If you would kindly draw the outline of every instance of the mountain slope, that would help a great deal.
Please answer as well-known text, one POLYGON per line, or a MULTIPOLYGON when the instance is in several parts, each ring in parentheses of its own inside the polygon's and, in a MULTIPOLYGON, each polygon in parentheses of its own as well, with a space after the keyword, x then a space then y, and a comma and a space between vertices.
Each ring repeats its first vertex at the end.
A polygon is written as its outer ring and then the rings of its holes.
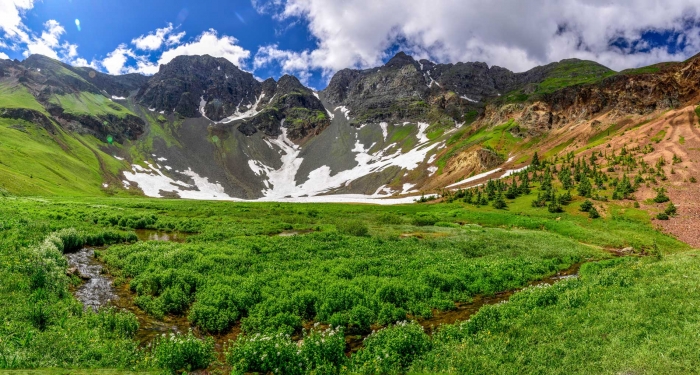
MULTIPOLYGON (((551 157, 580 146, 604 131, 616 135, 625 130, 619 119, 631 116, 627 124, 660 111, 693 103, 698 100, 698 59, 618 74, 591 61, 566 60, 518 73, 480 63, 437 64, 399 53, 383 66, 365 70, 341 70, 323 91, 315 93, 290 75, 261 82, 224 59, 207 56, 181 56, 164 66, 151 78, 134 75, 112 77, 86 68, 75 68, 41 56, 33 56, 22 62, 0 61, 0 114, 7 129, 32 127, 34 133, 18 134, 22 137, 52 139, 53 147, 71 157, 76 157, 62 145, 75 142, 88 151, 93 161, 74 159, 100 168, 98 176, 89 178, 93 192, 144 193, 149 196, 209 199, 297 199, 324 194, 362 194, 377 198, 406 193, 435 191, 491 169, 519 167, 536 150, 551 157)), ((25 171, 12 167, 12 176, 26 175, 25 171)), ((53 191, 70 191, 56 182, 53 191)), ((31 194, 13 186, 12 192, 31 194)), ((67 179, 82 174, 76 170, 67 179)))

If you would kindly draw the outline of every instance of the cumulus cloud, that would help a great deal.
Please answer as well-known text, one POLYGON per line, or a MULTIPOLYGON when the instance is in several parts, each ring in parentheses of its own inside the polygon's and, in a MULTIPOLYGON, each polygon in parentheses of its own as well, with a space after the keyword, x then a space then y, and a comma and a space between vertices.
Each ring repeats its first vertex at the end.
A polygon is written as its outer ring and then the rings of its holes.
POLYGON ((173 34, 172 33, 174 29, 172 23, 170 23, 164 28, 160 28, 146 35, 142 35, 132 40, 132 44, 134 44, 137 49, 148 51, 154 51, 160 49, 164 44, 169 46, 171 45, 178 44, 180 40, 185 34, 184 32, 173 34))
POLYGON ((9 59, 9 56, 6 54, 2 52, 0 52, 0 59, 9 59))
POLYGON ((158 64, 166 64, 176 57, 182 55, 203 55, 207 54, 212 56, 225 58, 238 66, 242 66, 246 59, 250 58, 250 52, 237 44, 237 39, 231 36, 222 35, 220 38, 214 28, 204 32, 192 42, 179 45, 164 52, 158 60, 158 64))
POLYGON ((0 30, 4 31, 5 35, 8 39, 14 39, 16 38, 22 40, 27 38, 26 28, 22 21, 22 14, 33 7, 33 0, 2 0, 0 3, 0 30))
POLYGON ((126 64, 129 57, 135 58, 135 54, 132 50, 128 48, 126 44, 121 44, 113 51, 108 54, 106 58, 101 61, 101 65, 106 69, 109 74, 116 75, 125 73, 124 69, 126 64))
MULTIPOLYGON (((34 0, 1 0, 0 5, 0 31, 3 37, 0 41, 0 48, 9 48, 13 50, 22 50, 25 57, 34 54, 40 54, 72 64, 78 58, 77 45, 66 42, 60 42, 65 30, 57 20, 48 20, 43 24, 44 30, 38 36, 23 23, 23 17, 27 11, 33 8, 34 0)), ((0 52, 0 58, 8 58, 7 54, 0 52)))
MULTIPOLYGON (((140 73, 150 75, 157 73, 160 65, 166 64, 178 56, 185 55, 202 55, 206 54, 216 57, 225 58, 241 68, 250 56, 250 52, 237 44, 238 40, 231 36, 222 35, 220 38, 214 29, 207 30, 190 42, 181 43, 180 39, 185 36, 184 32, 177 34, 163 34, 161 43, 178 44, 164 51, 156 58, 151 59, 151 55, 138 53, 124 44, 120 45, 113 51, 108 54, 106 58, 101 61, 101 65, 111 74, 140 73)), ((159 29, 154 33, 148 35, 150 36, 158 35, 158 31, 163 29, 159 29)), ((140 49, 145 49, 139 47, 137 43, 133 43, 140 49)), ((148 45, 155 46, 155 42, 148 45)))
POLYGON ((39 54, 70 63, 78 57, 77 45, 66 42, 60 43, 61 36, 65 33, 65 29, 61 26, 59 22, 55 20, 50 20, 44 23, 44 31, 38 36, 29 34, 25 42, 25 50, 22 54, 26 57, 33 54, 39 54))
POLYGON ((268 12, 281 21, 306 21, 309 31, 317 41, 316 48, 304 51, 280 50, 275 44, 260 48, 255 59, 257 67, 278 62, 284 71, 294 72, 321 69, 326 75, 343 68, 376 66, 388 57, 387 51, 398 47, 421 58, 427 57, 440 62, 481 61, 519 71, 550 62, 572 57, 595 60, 616 70, 664 61, 685 59, 700 51, 700 4, 695 0, 658 1, 654 0, 630 0, 623 2, 599 0, 542 0, 537 2, 516 0, 442 0, 438 2, 429 0, 253 0, 253 6, 261 12, 268 12), (678 39, 673 48, 638 43, 647 32, 669 33, 678 39))

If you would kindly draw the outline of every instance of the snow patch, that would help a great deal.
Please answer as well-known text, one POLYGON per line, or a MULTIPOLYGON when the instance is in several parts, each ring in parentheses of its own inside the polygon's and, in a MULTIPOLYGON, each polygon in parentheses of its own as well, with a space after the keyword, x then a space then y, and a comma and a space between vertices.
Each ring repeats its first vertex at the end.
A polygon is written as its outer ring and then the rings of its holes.
POLYGON ((123 158, 119 157, 115 155, 113 155, 114 158, 120 161, 126 160, 123 158))
POLYGON ((474 103, 478 103, 478 101, 476 100, 474 100, 464 95, 460 96, 460 98, 461 98, 474 103))
POLYGON ((310 172, 303 183, 297 185, 296 180, 303 158, 299 158, 300 148, 290 141, 287 136, 287 129, 282 126, 282 134, 276 138, 269 141, 275 147, 280 150, 282 166, 275 170, 258 161, 249 162, 249 166, 254 173, 267 176, 270 187, 262 191, 266 199, 284 199, 288 197, 297 198, 305 196, 316 196, 346 185, 359 178, 372 173, 380 172, 392 166, 408 170, 414 170, 425 160, 428 153, 441 145, 437 143, 429 146, 415 148, 402 154, 400 149, 392 153, 395 143, 373 153, 369 153, 376 142, 366 147, 358 140, 351 151, 356 154, 355 159, 357 165, 353 168, 332 174, 329 166, 325 165, 310 172))
POLYGON ((381 122, 380 125, 382 132, 383 138, 386 142, 386 139, 388 135, 388 124, 385 122, 381 122))
POLYGON ((416 186, 416 184, 406 183, 404 183, 402 187, 402 191, 401 194, 405 194, 414 193, 418 191, 416 190, 411 190, 412 188, 416 186))
POLYGON ((241 103, 239 103, 234 114, 220 121, 219 123, 223 123, 225 124, 234 121, 253 117, 258 114, 257 108, 261 101, 265 97, 265 93, 261 93, 260 97, 256 98, 256 102, 249 109, 244 112, 240 112, 240 107, 241 103))
POLYGON ((107 183, 103 183, 102 186, 103 188, 107 188, 108 186, 108 184, 107 183))
POLYGON ((418 145, 428 142, 429 140, 425 132, 429 126, 429 124, 427 123, 423 123, 419 122, 418 125, 418 132, 416 136, 418 140, 418 145))
POLYGON ((313 92, 313 94, 316 98, 320 100, 320 98, 317 92, 313 92))
POLYGON ((494 174, 502 170, 501 168, 497 168, 474 176, 473 176, 466 179, 447 186, 447 188, 450 188, 456 186, 461 185, 481 179, 489 176, 490 175, 494 174))
MULTIPOLYGON (((191 199, 220 200, 237 200, 225 194, 223 186, 218 183, 209 182, 208 178, 200 176, 189 168, 187 170, 180 173, 191 178, 195 184, 191 185, 181 181, 175 180, 163 174, 161 170, 152 164, 145 162, 149 167, 149 169, 144 168, 136 164, 132 165, 132 172, 127 171, 123 172, 125 178, 129 181, 137 184, 147 197, 162 197, 160 191, 176 193, 182 198, 191 199)), ((127 182, 123 181, 126 187, 127 182)))
POLYGON ((211 121, 206 115, 205 108, 207 101, 201 95, 200 100, 200 104, 199 111, 203 117, 210 121, 211 121))
POLYGON ((250 168, 253 172, 255 174, 258 176, 263 176, 261 175, 266 174, 272 171, 272 168, 269 167, 265 165, 261 162, 256 160, 248 160, 248 163, 250 168))
POLYGON ((337 106, 334 111, 338 111, 339 110, 343 113, 347 120, 351 120, 350 119, 349 113, 350 111, 347 107, 343 106, 337 106))
POLYGON ((427 169, 429 173, 429 177, 433 176, 438 170, 438 167, 436 166, 430 166, 432 167, 428 167, 427 169))
POLYGON ((160 157, 155 160, 160 161, 166 161, 169 160, 163 157, 160 157))
POLYGON ((127 100, 125 99, 127 98, 123 97, 113 95, 112 94, 111 99, 116 100, 127 100))

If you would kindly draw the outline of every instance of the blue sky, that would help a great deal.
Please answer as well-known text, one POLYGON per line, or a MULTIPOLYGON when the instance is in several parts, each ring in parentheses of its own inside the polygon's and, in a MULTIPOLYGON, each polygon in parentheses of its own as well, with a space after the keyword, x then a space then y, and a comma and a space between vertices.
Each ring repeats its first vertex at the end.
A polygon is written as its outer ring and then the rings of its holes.
POLYGON ((474 0, 279 0, 192 1, 138 0, 0 0, 0 58, 24 58, 32 53, 42 53, 75 65, 88 65, 113 74, 135 72, 154 74, 159 63, 166 63, 177 55, 206 53, 226 58, 260 78, 292 73, 313 88, 323 89, 334 72, 344 68, 367 68, 383 63, 397 50, 405 50, 415 56, 439 62, 480 61, 518 71, 570 57, 594 60, 617 70, 665 61, 684 60, 700 51, 700 5, 695 1, 628 0, 624 5, 595 0, 497 0, 486 2, 474 0))

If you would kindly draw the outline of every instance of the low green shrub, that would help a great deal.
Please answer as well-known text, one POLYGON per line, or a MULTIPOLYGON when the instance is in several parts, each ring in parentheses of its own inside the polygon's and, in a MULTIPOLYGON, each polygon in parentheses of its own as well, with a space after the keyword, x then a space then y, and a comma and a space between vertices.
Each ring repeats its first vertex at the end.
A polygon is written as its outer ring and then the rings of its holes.
POLYGON ((430 350, 432 346, 430 338, 423 330, 421 326, 414 322, 408 323, 404 321, 393 326, 383 329, 372 334, 365 339, 364 347, 354 355, 351 360, 350 370, 352 373, 367 374, 406 373, 413 360, 430 350))
POLYGON ((213 338, 208 337, 204 340, 196 338, 191 331, 186 334, 173 334, 157 339, 154 344, 153 354, 156 364, 161 368, 169 371, 173 373, 184 370, 188 372, 194 370, 207 368, 215 359, 215 347, 213 338))
POLYGON ((363 222, 358 220, 351 220, 346 222, 340 223, 338 226, 339 231, 344 234, 361 237, 369 235, 369 229, 367 225, 363 222))
POLYGON ((439 220, 435 215, 421 212, 414 216, 412 220, 412 224, 418 226, 432 226, 436 224, 439 220))
POLYGON ((290 336, 282 333, 271 335, 256 334, 251 336, 241 336, 233 342, 226 355, 227 361, 231 366, 234 374, 252 373, 297 374, 315 373, 320 374, 335 374, 347 360, 344 354, 345 346, 343 330, 330 328, 322 331, 313 330, 309 333, 304 332, 302 340, 298 343, 291 341, 290 336))

